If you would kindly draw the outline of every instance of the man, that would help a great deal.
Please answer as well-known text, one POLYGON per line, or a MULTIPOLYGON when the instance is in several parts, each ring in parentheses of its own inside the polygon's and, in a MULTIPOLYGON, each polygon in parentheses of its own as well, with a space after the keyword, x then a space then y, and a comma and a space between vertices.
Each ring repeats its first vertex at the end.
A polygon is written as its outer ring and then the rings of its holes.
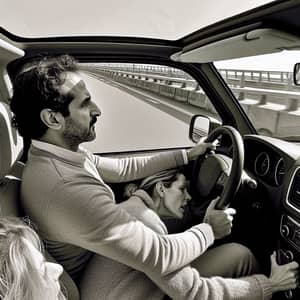
MULTIPOLYGON (((211 208, 206 215, 207 223, 200 224, 180 234, 160 236, 118 207, 115 202, 113 192, 106 183, 126 181, 142 178, 164 169, 178 167, 204 153, 208 148, 215 148, 212 144, 201 143, 186 151, 175 151, 154 156, 118 159, 105 158, 93 155, 80 147, 81 143, 93 140, 96 136, 95 123, 101 114, 100 110, 92 100, 74 61, 68 55, 57 58, 44 58, 26 67, 14 80, 14 94, 11 100, 11 108, 15 115, 14 120, 21 136, 33 140, 28 159, 23 175, 21 191, 21 200, 25 211, 37 226, 49 252, 60 262, 77 283, 93 252, 127 265, 146 274, 166 293, 179 299, 217 299, 215 295, 227 295, 225 299, 267 299, 271 294, 270 282, 262 275, 232 282, 224 279, 210 280, 201 278, 188 264, 203 253, 213 242, 215 238, 222 238, 231 232, 232 211, 218 211, 211 208)), ((255 267, 252 256, 246 251, 235 257, 235 252, 229 252, 233 249, 222 254, 224 260, 231 259, 237 268, 245 262, 251 273, 255 267)), ((100 279, 94 278, 95 284, 100 279)))

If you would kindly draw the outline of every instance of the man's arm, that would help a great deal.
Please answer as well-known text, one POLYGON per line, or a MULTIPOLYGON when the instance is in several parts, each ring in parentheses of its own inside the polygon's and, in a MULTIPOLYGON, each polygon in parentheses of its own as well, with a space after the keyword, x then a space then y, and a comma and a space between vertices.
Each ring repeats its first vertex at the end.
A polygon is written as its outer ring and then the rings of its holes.
POLYGON ((168 152, 162 153, 154 155, 143 156, 122 158, 113 158, 103 157, 92 155, 88 156, 94 163, 97 167, 99 173, 103 180, 108 183, 123 182, 139 179, 146 177, 162 170, 179 167, 183 165, 188 161, 185 158, 184 151, 170 151, 168 152))
POLYGON ((159 277, 155 274, 147 274, 151 280, 169 296, 173 299, 180 300, 267 300, 272 298, 272 288, 269 279, 263 275, 255 275, 247 277, 235 279, 231 279, 219 277, 215 277, 207 278, 201 277, 201 270, 197 270, 189 266, 187 266, 179 270, 165 276, 159 277))
MULTIPOLYGON (((201 277, 201 269, 197 270, 188 265, 181 269, 165 276, 157 276, 157 274, 148 273, 148 276, 156 285, 173 299, 188 300, 197 299, 208 300, 212 300, 220 299, 224 300, 229 299, 251 299, 255 300, 262 299, 268 299, 270 294, 270 284, 268 280, 265 276, 257 276, 233 280, 214 277, 215 278, 205 278, 201 277)), ((142 201, 138 198, 133 196, 132 198, 120 204, 126 211, 157 232, 161 234, 166 234, 166 230, 162 230, 159 226, 162 222, 159 218, 158 215, 144 205, 142 201)), ((207 217, 212 219, 216 217, 212 203, 207 212, 207 217)), ((217 214, 217 220, 219 219, 217 214)))
POLYGON ((213 242, 214 238, 211 226, 207 224, 203 224, 195 226, 183 233, 166 236, 160 236, 130 215, 124 210, 119 208, 112 198, 105 186, 101 186, 95 178, 93 183, 89 178, 89 183, 84 185, 82 182, 76 182, 76 179, 58 186, 58 190, 54 192, 57 196, 55 203, 50 204, 48 211, 47 224, 48 230, 54 232, 56 240, 73 244, 113 259, 130 266, 145 273, 154 272, 161 276, 172 272, 188 264, 206 250, 213 242))
POLYGON ((208 149, 215 149, 215 145, 210 143, 205 143, 201 141, 193 147, 187 150, 170 151, 150 156, 143 156, 124 158, 119 159, 102 157, 93 155, 87 152, 89 157, 97 167, 100 174, 104 181, 109 183, 118 182, 124 182, 141 178, 146 177, 162 170, 179 167, 185 164, 192 160, 196 159, 199 155, 203 155, 208 149))

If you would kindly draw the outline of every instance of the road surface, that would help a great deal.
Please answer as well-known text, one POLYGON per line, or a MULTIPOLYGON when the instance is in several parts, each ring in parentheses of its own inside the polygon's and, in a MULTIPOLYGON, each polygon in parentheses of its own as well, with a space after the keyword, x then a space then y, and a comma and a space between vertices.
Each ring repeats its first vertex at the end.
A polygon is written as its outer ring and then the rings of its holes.
POLYGON ((188 123, 182 120, 182 113, 174 111, 170 113, 170 108, 166 107, 148 96, 141 99, 134 92, 129 94, 125 92, 116 85, 114 86, 86 74, 82 74, 92 98, 97 104, 103 113, 96 124, 96 131, 97 137, 95 141, 84 144, 84 147, 95 153, 109 153, 169 148, 191 146, 192 144, 188 137, 188 123))

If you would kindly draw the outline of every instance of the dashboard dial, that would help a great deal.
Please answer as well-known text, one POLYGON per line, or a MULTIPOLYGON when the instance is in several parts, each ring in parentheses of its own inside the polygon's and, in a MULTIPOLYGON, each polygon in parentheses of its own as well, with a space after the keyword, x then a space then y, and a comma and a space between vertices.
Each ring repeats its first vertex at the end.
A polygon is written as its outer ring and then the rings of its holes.
POLYGON ((280 158, 277 163, 275 169, 275 182, 277 186, 281 185, 283 182, 284 176, 286 171, 285 164, 282 158, 280 158))
POLYGON ((255 169, 255 173, 260 176, 264 176, 268 173, 270 166, 270 159, 269 155, 265 152, 262 152, 256 157, 254 165, 255 169))

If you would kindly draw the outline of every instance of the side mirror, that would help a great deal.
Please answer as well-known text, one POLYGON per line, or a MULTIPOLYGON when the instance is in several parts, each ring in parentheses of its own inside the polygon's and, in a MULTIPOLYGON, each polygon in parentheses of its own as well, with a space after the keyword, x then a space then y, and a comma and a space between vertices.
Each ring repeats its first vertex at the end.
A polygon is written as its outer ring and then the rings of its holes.
POLYGON ((300 63, 296 63, 294 66, 293 75, 293 80, 295 85, 300 85, 300 63))
POLYGON ((189 133, 189 137, 192 141, 196 143, 203 137, 207 136, 212 130, 221 125, 221 122, 217 120, 207 116, 199 115, 194 115, 191 120, 190 124, 189 133))

